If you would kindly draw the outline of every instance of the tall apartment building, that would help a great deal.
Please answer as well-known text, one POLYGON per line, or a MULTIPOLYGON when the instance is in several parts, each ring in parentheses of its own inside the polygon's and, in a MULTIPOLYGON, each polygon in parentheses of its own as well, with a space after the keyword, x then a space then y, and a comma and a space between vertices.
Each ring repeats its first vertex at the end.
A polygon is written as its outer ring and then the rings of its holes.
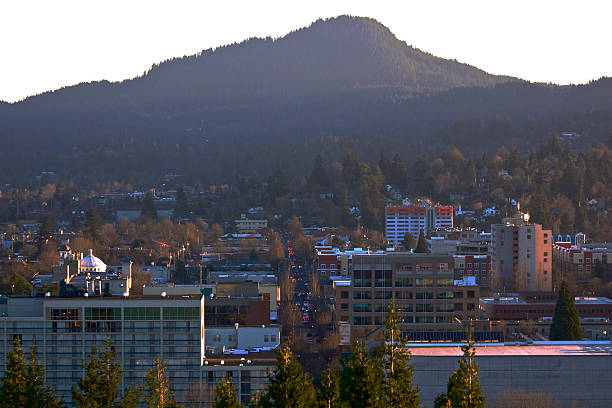
POLYGON ((552 235, 551 230, 544 230, 540 224, 514 223, 509 223, 491 225, 491 243, 490 248, 491 262, 494 273, 492 285, 494 289, 505 291, 552 291, 552 235))
MULTIPOLYGON (((153 367, 154 359, 160 357, 166 361, 170 387, 175 392, 177 401, 184 407, 212 407, 214 402, 214 389, 217 383, 231 375, 241 401, 247 402, 254 391, 264 388, 267 383, 266 370, 273 366, 274 358, 271 350, 279 345, 279 327, 261 326, 260 322, 270 320, 247 316, 252 314, 248 303, 227 298, 211 301, 207 295, 182 296, 130 297, 16 298, 0 297, 0 311, 2 315, 0 322, 0 371, 6 371, 8 355, 16 338, 20 338, 27 355, 31 346, 36 346, 37 357, 46 370, 47 382, 67 404, 71 405, 71 387, 81 379, 84 373, 83 366, 94 347, 102 349, 106 340, 111 338, 118 351, 117 358, 124 370, 121 390, 143 381, 149 368, 153 367), (208 328, 205 322, 225 322, 213 328, 208 328), (248 321, 257 321, 258 325, 249 325, 248 321), (205 319, 205 310, 210 313, 205 319)), ((267 307, 268 302, 262 302, 261 307, 267 307)))
POLYGON ((426 204, 415 206, 388 206, 385 210, 385 225, 386 237, 389 244, 395 246, 400 246, 404 237, 408 231, 415 239, 419 236, 421 229, 427 234, 436 229, 444 229, 453 227, 453 206, 433 206, 426 204))
POLYGON ((403 321, 400 327, 411 335, 415 332, 428 333, 459 330, 455 319, 477 318, 479 289, 475 282, 461 281, 459 290, 455 287, 452 256, 444 255, 397 253, 385 254, 365 254, 353 255, 348 277, 333 279, 336 321, 349 323, 352 332, 367 331, 384 324, 389 304, 394 303, 403 321), (462 292, 455 299, 456 292, 462 292))

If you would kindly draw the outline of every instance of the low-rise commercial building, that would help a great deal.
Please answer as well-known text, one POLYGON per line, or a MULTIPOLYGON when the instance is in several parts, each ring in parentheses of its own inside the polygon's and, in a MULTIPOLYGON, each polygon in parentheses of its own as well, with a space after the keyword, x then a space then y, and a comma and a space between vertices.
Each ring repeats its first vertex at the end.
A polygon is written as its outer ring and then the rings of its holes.
MULTIPOLYGON (((612 388, 608 386, 612 381, 612 343, 607 342, 535 342, 530 345, 476 344, 475 360, 479 367, 479 381, 487 400, 487 405, 492 405, 504 392, 504 403, 518 395, 516 391, 548 393, 562 405, 595 408, 608 408, 612 399, 612 388)), ((446 392, 446 381, 458 367, 457 361, 462 355, 460 344, 448 345, 416 344, 410 346, 411 364, 415 364, 414 383, 420 390, 420 399, 423 403, 431 405, 438 394, 446 392)))
MULTIPOLYGON (((481 298, 480 303, 484 316, 492 320, 535 320, 543 318, 553 318, 557 300, 557 293, 549 292, 525 292, 516 295, 481 298)), ((612 300, 604 297, 575 297, 575 304, 579 317, 584 318, 603 318, 612 319, 612 300)))

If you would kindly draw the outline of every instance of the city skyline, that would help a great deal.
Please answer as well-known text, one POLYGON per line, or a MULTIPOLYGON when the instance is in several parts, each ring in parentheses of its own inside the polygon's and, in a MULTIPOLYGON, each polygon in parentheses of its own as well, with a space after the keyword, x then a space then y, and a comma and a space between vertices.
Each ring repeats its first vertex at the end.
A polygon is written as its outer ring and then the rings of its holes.
POLYGON ((70 1, 61 6, 34 1, 0 5, 0 12, 9 17, 0 28, 0 35, 7 39, 0 47, 4 62, 0 67, 0 100, 12 102, 34 94, 83 82, 102 80, 118 81, 140 75, 154 63, 241 41, 253 37, 281 37, 290 32, 309 25, 318 19, 346 14, 372 17, 388 27, 400 40, 432 54, 470 64, 491 73, 514 76, 534 82, 551 82, 561 84, 582 83, 612 74, 612 56, 603 52, 610 30, 605 23, 607 5, 599 0, 580 7, 568 2, 540 2, 535 5, 525 2, 493 5, 480 1, 457 4, 445 1, 434 4, 406 4, 399 6, 389 2, 376 3, 339 1, 332 4, 321 2, 288 6, 276 1, 267 2, 264 6, 249 4, 208 4, 186 2, 170 7, 158 2, 112 2, 82 4, 70 1))

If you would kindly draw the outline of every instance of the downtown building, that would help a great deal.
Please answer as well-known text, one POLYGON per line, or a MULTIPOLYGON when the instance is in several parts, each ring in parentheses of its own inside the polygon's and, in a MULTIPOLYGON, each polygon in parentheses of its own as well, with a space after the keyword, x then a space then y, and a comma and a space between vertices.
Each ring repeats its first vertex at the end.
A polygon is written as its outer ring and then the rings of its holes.
POLYGON ((389 206, 385 208, 385 232, 388 243, 392 246, 401 246, 406 233, 410 233, 416 241, 422 229, 425 235, 426 235, 437 229, 453 229, 453 207, 434 205, 427 201, 423 201, 415 205, 389 206))
POLYGON ((394 305, 402 320, 400 327, 408 336, 409 341, 425 341, 430 340, 443 341, 455 338, 459 339, 463 334, 462 322, 478 318, 480 289, 472 277, 455 281, 453 267, 453 256, 445 255, 398 253, 389 252, 382 254, 353 254, 348 276, 331 277, 334 290, 335 318, 339 326, 349 329, 353 338, 358 338, 384 325, 390 303, 394 305))
POLYGON ((502 224, 495 224, 491 226, 491 239, 490 250, 492 274, 491 281, 491 287, 495 290, 504 292, 521 291, 540 291, 547 292, 552 291, 552 266, 553 262, 552 243, 552 231, 543 229, 541 224, 528 224, 529 214, 519 214, 512 218, 504 219, 502 224))
POLYGON ((274 350, 280 343, 280 327, 269 325, 269 319, 258 313, 252 314, 242 302, 226 298, 218 302, 206 295, 192 296, 178 296, 152 297, 8 298, 0 297, 0 308, 2 315, 0 322, 0 371, 6 371, 8 355, 16 339, 20 339, 27 357, 32 346, 36 347, 37 358, 46 371, 46 382, 68 406, 72 406, 71 388, 85 375, 84 366, 94 348, 103 351, 106 340, 111 339, 118 352, 116 357, 124 371, 120 390, 143 382, 148 369, 153 369, 155 358, 162 358, 167 364, 166 371, 170 388, 175 394, 175 398, 183 407, 212 407, 214 403, 214 391, 217 383, 231 376, 241 402, 249 402, 252 393, 267 388, 267 369, 274 366, 274 350), (207 327, 205 321, 216 319, 236 323, 207 327), (209 318, 204 318, 206 311, 211 311, 209 318), (247 321, 261 323, 246 325, 247 321))

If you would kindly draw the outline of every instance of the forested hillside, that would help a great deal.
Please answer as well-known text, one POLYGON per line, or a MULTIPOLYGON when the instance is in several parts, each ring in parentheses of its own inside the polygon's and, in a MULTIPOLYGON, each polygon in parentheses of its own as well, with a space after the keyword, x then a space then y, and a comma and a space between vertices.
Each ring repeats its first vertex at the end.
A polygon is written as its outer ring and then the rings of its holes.
POLYGON ((513 145, 525 152, 544 139, 564 131, 579 132, 585 149, 591 142, 606 141, 611 132, 612 80, 606 78, 580 87, 534 84, 512 78, 495 76, 473 67, 427 54, 397 39, 387 28, 372 19, 346 16, 319 21, 279 39, 254 39, 157 64, 138 78, 117 83, 101 82, 81 84, 30 98, 15 104, 0 104, 0 139, 4 145, 0 157, 5 166, 0 182, 27 183, 42 171, 54 171, 62 176, 86 183, 109 180, 150 182, 169 172, 184 174, 190 182, 232 182, 239 175, 255 171, 265 176, 280 168, 290 174, 300 174, 319 152, 336 161, 350 148, 363 160, 376 160, 381 152, 398 151, 410 159, 421 153, 439 154, 453 144, 470 154, 495 151, 500 145, 513 145))

